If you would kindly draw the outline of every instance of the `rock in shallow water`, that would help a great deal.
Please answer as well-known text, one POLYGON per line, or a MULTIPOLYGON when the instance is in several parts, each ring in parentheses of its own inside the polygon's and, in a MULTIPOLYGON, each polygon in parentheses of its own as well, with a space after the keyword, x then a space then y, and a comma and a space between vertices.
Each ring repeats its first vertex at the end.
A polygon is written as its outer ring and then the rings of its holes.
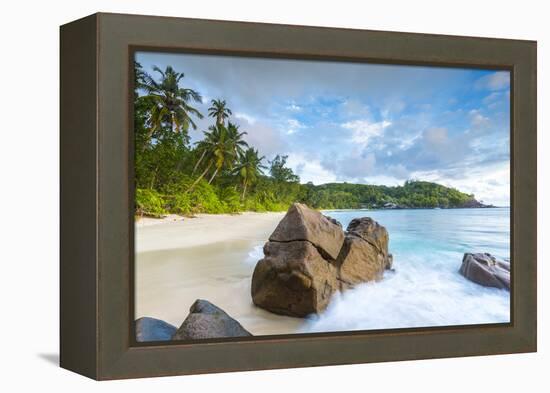
POLYGON ((326 308, 333 292, 338 289, 337 270, 335 266, 327 262, 309 241, 293 241, 291 242, 269 242, 265 244, 264 251, 265 257, 259 261, 253 273, 251 290, 253 301, 256 305, 275 313, 293 316, 303 316, 317 312, 326 308))
POLYGON ((379 252, 386 256, 388 255, 388 251, 389 235, 386 229, 370 217, 354 218, 349 224, 347 228, 348 234, 357 236, 370 243, 377 248, 379 252))
POLYGON ((476 283, 484 286, 510 290, 510 264, 506 262, 497 260, 495 257, 488 253, 465 253, 463 257, 462 264, 459 271, 466 278, 476 283))
POLYGON ((347 235, 345 243, 340 256, 337 261, 339 268, 339 279, 342 290, 351 288, 355 285, 365 282, 381 279, 384 271, 388 265, 387 259, 385 255, 379 252, 375 246, 361 238, 353 235, 347 235))
POLYGON ((300 240, 306 240, 313 244, 326 259, 336 259, 343 244, 345 235, 341 227, 332 220, 315 210, 309 209, 306 205, 298 203, 294 203, 289 209, 268 240, 275 242, 284 242, 300 240))
POLYGON ((384 270, 391 267, 392 258, 388 251, 389 236, 385 228, 368 217, 353 220, 346 235, 337 221, 326 217, 302 204, 293 204, 264 247, 264 258, 258 262, 253 275, 251 293, 254 304, 275 313, 299 317, 323 311, 327 306, 333 293, 339 290, 349 289, 357 284, 382 278, 384 270))
POLYGON ((221 309, 206 300, 198 299, 193 304, 190 309, 190 313, 171 339, 178 340, 205 339, 213 338, 234 337, 239 337, 252 336, 239 322, 232 318, 221 309))
POLYGON ((143 317, 136 320, 135 323, 136 339, 138 342, 165 341, 171 340, 177 329, 176 327, 164 321, 149 317, 143 317))

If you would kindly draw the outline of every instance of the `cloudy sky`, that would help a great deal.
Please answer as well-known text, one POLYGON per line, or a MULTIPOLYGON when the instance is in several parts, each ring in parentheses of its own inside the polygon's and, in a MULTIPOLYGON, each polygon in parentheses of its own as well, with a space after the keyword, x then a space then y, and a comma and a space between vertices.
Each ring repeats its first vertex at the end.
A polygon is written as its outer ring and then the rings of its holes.
MULTIPOLYGON (((434 181, 470 193, 487 203, 509 206, 509 132, 510 106, 509 73, 501 71, 312 61, 143 52, 136 55, 136 59, 150 74, 154 65, 162 69, 169 65, 186 74, 182 84, 202 93, 204 103, 195 106, 206 116, 210 99, 224 98, 233 112, 232 121, 240 125, 240 129, 247 132, 246 140, 269 159, 278 154, 289 155, 288 163, 304 182, 319 184, 342 181, 371 184, 399 185, 408 179, 434 181)), ((199 129, 190 133, 193 141, 201 139, 202 133, 213 121, 210 117, 197 122, 199 129)))

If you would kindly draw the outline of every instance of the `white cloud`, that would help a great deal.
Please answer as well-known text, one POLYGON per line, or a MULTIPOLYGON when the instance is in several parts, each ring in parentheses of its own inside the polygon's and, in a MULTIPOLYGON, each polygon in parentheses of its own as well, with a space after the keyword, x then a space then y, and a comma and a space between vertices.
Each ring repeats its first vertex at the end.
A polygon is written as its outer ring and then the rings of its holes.
POLYGON ((301 153, 289 153, 288 155, 287 164, 296 174, 300 176, 301 183, 311 182, 317 185, 329 183, 338 181, 336 175, 332 172, 324 168, 318 160, 314 160, 301 153))
POLYGON ((286 107, 286 109, 294 112, 298 112, 302 110, 302 108, 298 105, 293 102, 286 107))
POLYGON ((488 204, 493 204, 497 206, 510 206, 510 174, 508 162, 501 162, 481 167, 473 167, 469 170, 464 170, 461 176, 449 176, 445 170, 421 171, 413 172, 410 177, 435 182, 450 187, 455 188, 463 192, 475 195, 476 199, 488 204))
POLYGON ((496 101, 501 97, 502 93, 500 92, 493 92, 482 99, 483 103, 488 105, 496 101))
POLYGON ((469 112, 470 121, 473 127, 482 127, 488 125, 490 121, 488 117, 482 115, 479 110, 474 109, 469 112))
POLYGON ((356 99, 346 99, 340 106, 341 111, 344 116, 353 118, 356 117, 365 117, 370 116, 370 108, 366 105, 365 105, 360 101, 356 99))
POLYGON ((401 150, 405 150, 411 147, 415 144, 418 139, 422 137, 422 133, 421 132, 411 135, 403 135, 400 140, 399 145, 396 147, 401 150))
POLYGON ((286 124, 287 122, 286 128, 287 126, 286 134, 291 135, 295 133, 299 130, 302 129, 307 128, 306 126, 295 119, 287 119, 286 124))
POLYGON ((381 114, 384 119, 390 118, 393 116, 391 115, 396 115, 400 113, 406 108, 406 103, 401 100, 392 100, 387 102, 383 109, 381 110, 381 114))
POLYGON ((339 162, 339 169, 338 173, 348 177, 349 180, 358 180, 360 181, 364 179, 375 172, 376 164, 376 157, 374 153, 369 153, 365 155, 358 157, 346 157, 339 162))
POLYGON ((439 128, 435 127, 437 128, 432 128, 428 129, 424 132, 423 137, 426 142, 431 145, 439 146, 446 145, 448 141, 448 131, 444 128, 439 128))
POLYGON ((274 128, 267 124, 257 121, 253 118, 245 117, 238 117, 240 120, 240 126, 239 131, 248 133, 244 136, 244 140, 251 146, 253 146, 259 150, 261 154, 266 156, 269 158, 276 154, 278 154, 285 150, 285 144, 281 137, 280 133, 274 128))
POLYGON ((357 143, 361 143, 366 144, 371 138, 382 136, 385 129, 391 125, 392 123, 386 120, 379 122, 373 123, 367 120, 355 120, 353 121, 347 122, 341 125, 343 128, 348 129, 352 131, 352 141, 357 143))
POLYGON ((243 120, 244 120, 250 124, 255 124, 257 120, 256 118, 252 116, 242 112, 238 112, 234 115, 236 119, 243 120))
POLYGON ((331 155, 324 158, 321 163, 323 167, 336 175, 338 181, 343 181, 361 183, 365 183, 368 177, 376 174, 377 170, 377 162, 376 155, 371 152, 364 152, 357 147, 346 152, 346 154, 342 156, 331 155))
POLYGON ((406 180, 409 178, 409 172, 406 167, 402 164, 397 164, 395 165, 389 165, 387 168, 387 172, 392 175, 396 178, 406 180))
POLYGON ((483 89, 494 90, 501 90, 509 87, 510 83, 510 73, 507 71, 500 71, 490 74, 486 75, 478 79, 476 83, 476 87, 483 89))

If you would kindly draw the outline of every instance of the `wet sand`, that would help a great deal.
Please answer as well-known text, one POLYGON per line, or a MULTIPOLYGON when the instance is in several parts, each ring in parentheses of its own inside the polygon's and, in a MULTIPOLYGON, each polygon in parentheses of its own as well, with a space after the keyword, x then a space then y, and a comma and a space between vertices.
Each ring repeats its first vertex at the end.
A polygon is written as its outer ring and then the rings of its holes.
POLYGON ((136 224, 136 318, 147 316, 159 318, 178 327, 188 314, 190 305, 198 298, 207 299, 223 309, 254 335, 283 334, 296 333, 303 323, 302 319, 279 316, 253 306, 250 294, 251 277, 256 262, 262 255, 260 249, 285 213, 244 213, 239 215, 201 215, 195 218, 171 217, 159 220, 152 219, 140 220, 136 224))

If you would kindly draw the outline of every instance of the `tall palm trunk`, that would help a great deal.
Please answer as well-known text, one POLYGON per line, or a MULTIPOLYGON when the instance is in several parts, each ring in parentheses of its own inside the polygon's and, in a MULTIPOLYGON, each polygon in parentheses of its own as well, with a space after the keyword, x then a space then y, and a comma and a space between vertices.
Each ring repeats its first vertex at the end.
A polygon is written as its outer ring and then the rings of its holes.
POLYGON ((152 127, 151 128, 151 129, 147 131, 147 133, 146 142, 142 144, 141 151, 144 152, 151 143, 152 137, 156 128, 152 127))
POLYGON ((247 181, 243 182, 243 193, 242 191, 241 201, 244 201, 246 193, 247 187, 247 182, 245 182, 247 181))
POLYGON ((206 168, 201 174, 187 190, 187 192, 189 192, 193 190, 193 189, 198 183, 206 174, 209 170, 212 164, 212 162, 210 162, 208 166, 206 168))
POLYGON ((208 184, 211 184, 213 180, 217 174, 219 170, 219 167, 216 167, 216 169, 212 175, 209 181, 208 180, 208 184))
POLYGON ((152 177, 150 183, 149 189, 153 190, 156 180, 157 175, 159 168, 159 164, 157 164, 154 169, 153 172, 152 177))
POLYGON ((178 132, 178 124, 177 120, 175 116, 175 113, 172 113, 170 117, 170 124, 172 132, 178 132))
POLYGON ((206 154, 207 150, 205 149, 197 162, 194 167, 192 172, 192 176, 195 173, 200 164, 204 158, 206 154))

